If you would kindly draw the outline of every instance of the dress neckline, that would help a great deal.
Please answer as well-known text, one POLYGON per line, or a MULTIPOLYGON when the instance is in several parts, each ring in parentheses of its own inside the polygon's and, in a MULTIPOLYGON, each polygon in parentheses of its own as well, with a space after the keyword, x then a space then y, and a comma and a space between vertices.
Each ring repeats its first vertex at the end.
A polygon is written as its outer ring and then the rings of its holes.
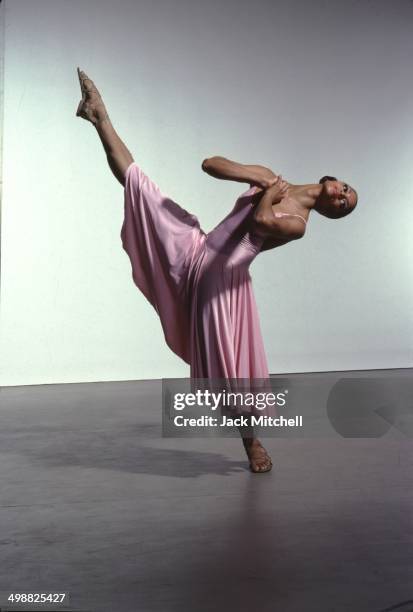
MULTIPOLYGON (((305 225, 307 225, 307 221, 303 216, 296 213, 289 213, 280 211, 275 213, 276 216, 293 216, 298 217, 304 221, 305 225)), ((251 188, 246 191, 243 195, 244 196, 248 195, 251 190, 252 192, 251 196, 258 192, 259 188, 256 186, 252 186, 251 188)), ((251 206, 252 208, 255 204, 251 202, 251 206)))

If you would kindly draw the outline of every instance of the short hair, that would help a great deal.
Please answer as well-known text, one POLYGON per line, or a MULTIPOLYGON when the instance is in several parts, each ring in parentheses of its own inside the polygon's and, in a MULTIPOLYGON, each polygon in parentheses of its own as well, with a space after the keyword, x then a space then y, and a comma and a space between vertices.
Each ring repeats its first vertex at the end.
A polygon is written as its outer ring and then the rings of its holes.
POLYGON ((326 212, 320 213, 324 216, 331 219, 337 219, 345 217, 353 211, 355 207, 352 208, 344 209, 343 213, 340 208, 340 212, 336 211, 327 213, 326 212))
MULTIPOLYGON (((357 205, 358 201, 358 196, 357 192, 355 192, 356 196, 356 202, 354 207, 350 209, 345 210, 345 212, 341 212, 336 211, 328 213, 321 213, 325 216, 332 219, 335 219, 344 217, 351 213, 357 205)), ((327 175, 322 177, 319 181, 320 185, 321 184, 327 181, 335 181, 339 180, 337 178, 332 176, 327 175)))

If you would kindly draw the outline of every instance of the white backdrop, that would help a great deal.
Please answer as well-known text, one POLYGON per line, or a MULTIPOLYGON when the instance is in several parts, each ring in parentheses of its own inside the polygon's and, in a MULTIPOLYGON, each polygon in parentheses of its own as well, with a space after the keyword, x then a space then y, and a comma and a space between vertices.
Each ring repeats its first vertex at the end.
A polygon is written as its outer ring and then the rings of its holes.
POLYGON ((74 115, 80 98, 75 66, 85 70, 101 89, 114 125, 145 172, 173 199, 198 216, 206 232, 214 227, 249 185, 214 180, 200 170, 203 158, 219 154, 244 163, 268 165, 293 183, 317 182, 323 174, 333 174, 357 187, 360 204, 351 216, 335 222, 313 213, 304 239, 258 256, 251 269, 271 373, 413 367, 413 190, 412 186, 413 84, 413 3, 407 0, 349 2, 249 0, 139 0, 63 0, 7 0, 0 5, 5 15, 5 105, 4 109, 0 336, 1 340, 1 385, 9 385, 158 378, 189 375, 189 367, 167 348, 156 312, 132 283, 129 259, 121 246, 120 233, 123 217, 123 189, 110 173, 100 141, 92 126, 74 115))

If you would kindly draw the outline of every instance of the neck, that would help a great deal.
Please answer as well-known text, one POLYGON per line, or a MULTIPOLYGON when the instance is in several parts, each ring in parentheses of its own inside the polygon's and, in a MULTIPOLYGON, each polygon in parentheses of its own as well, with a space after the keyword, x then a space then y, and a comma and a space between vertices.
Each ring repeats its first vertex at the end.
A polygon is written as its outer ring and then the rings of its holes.
POLYGON ((318 183, 316 184, 302 184, 296 185, 289 183, 289 195, 298 201, 303 208, 310 209, 314 208, 316 202, 323 188, 323 185, 318 183))

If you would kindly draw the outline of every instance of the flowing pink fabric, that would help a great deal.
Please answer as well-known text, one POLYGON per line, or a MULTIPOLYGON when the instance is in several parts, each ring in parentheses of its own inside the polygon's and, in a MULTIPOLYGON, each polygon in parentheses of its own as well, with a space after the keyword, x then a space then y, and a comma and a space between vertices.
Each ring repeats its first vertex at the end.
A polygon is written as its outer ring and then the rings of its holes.
POLYGON ((190 378, 269 378, 267 361, 249 267, 265 240, 249 231, 253 209, 252 198, 256 188, 247 189, 237 200, 232 211, 208 234, 203 231, 196 216, 186 211, 162 192, 134 161, 126 171, 124 195, 124 220, 121 231, 122 244, 131 261, 133 280, 158 313, 168 347, 190 365, 190 378))

